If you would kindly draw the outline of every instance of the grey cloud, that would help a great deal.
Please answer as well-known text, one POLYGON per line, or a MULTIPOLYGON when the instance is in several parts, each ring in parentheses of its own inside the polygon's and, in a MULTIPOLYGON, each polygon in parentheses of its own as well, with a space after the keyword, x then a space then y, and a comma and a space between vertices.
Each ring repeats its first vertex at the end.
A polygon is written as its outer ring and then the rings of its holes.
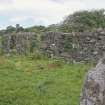
POLYGON ((15 1, 13 0, 0 0, 0 4, 4 4, 13 3, 15 1))

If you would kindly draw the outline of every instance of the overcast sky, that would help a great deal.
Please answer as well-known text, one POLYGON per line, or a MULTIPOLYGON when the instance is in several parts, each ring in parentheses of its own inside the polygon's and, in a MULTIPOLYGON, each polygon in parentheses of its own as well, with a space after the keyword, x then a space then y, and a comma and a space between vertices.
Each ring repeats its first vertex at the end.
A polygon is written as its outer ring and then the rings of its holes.
POLYGON ((47 26, 47 25, 59 23, 65 16, 79 10, 96 9, 98 9, 105 8, 105 0, 0 0, 0 29, 4 28, 9 25, 14 25, 18 23, 22 25, 27 27, 28 26, 39 25, 43 25, 47 26))

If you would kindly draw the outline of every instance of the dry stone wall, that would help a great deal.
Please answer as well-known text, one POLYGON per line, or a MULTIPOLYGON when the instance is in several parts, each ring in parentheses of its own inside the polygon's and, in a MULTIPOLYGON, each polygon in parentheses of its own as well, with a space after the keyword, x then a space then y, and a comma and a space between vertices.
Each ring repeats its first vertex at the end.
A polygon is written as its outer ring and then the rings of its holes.
POLYGON ((87 61, 85 62, 91 61, 95 61, 95 62, 99 60, 105 50, 105 30, 97 30, 93 32, 92 32, 74 33, 76 32, 72 33, 67 33, 55 32, 51 32, 45 33, 42 37, 42 47, 41 45, 42 50, 50 56, 55 56, 63 58, 68 61, 72 62, 76 62, 87 61))

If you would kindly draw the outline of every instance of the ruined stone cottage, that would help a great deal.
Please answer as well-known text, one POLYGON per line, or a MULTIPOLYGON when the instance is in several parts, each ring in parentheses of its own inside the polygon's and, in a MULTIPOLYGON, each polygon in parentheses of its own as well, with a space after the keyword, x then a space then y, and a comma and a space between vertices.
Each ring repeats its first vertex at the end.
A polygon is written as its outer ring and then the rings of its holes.
MULTIPOLYGON (((87 32, 77 33, 75 32, 71 33, 53 32, 48 32, 43 34, 41 38, 41 45, 40 47, 44 53, 51 57, 59 57, 65 59, 66 61, 73 62, 91 61, 95 61, 95 62, 99 60, 105 50, 105 30, 98 30, 91 32, 87 32)), ((19 55, 23 54, 27 54, 31 52, 33 52, 33 50, 37 42, 37 36, 35 33, 29 32, 17 32, 19 33, 6 34, 1 36, 0 43, 0 48, 2 48, 2 52, 6 54, 14 53, 19 55)))

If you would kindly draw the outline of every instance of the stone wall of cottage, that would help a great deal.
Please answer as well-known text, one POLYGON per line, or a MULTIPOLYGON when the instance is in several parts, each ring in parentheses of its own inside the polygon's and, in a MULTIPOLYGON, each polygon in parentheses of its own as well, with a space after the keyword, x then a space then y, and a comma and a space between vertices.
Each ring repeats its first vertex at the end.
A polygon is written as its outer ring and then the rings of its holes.
POLYGON ((77 62, 88 61, 86 62, 91 61, 95 61, 95 62, 99 60, 102 56, 105 51, 105 30, 98 30, 91 32, 75 33, 76 32, 72 33, 68 33, 54 32, 49 32, 45 33, 42 37, 42 44, 41 49, 42 47, 43 52, 47 53, 50 57, 59 57, 71 62, 77 62))
POLYGON ((37 35, 36 37, 35 33, 25 32, 24 33, 20 32, 18 33, 10 34, 6 34, 2 36, 1 35, 2 44, 1 42, 2 46, 1 44, 2 48, 1 47, 3 54, 12 54, 13 53, 18 55, 27 54, 31 52, 32 49, 33 51, 34 46, 33 46, 35 43, 37 35))

